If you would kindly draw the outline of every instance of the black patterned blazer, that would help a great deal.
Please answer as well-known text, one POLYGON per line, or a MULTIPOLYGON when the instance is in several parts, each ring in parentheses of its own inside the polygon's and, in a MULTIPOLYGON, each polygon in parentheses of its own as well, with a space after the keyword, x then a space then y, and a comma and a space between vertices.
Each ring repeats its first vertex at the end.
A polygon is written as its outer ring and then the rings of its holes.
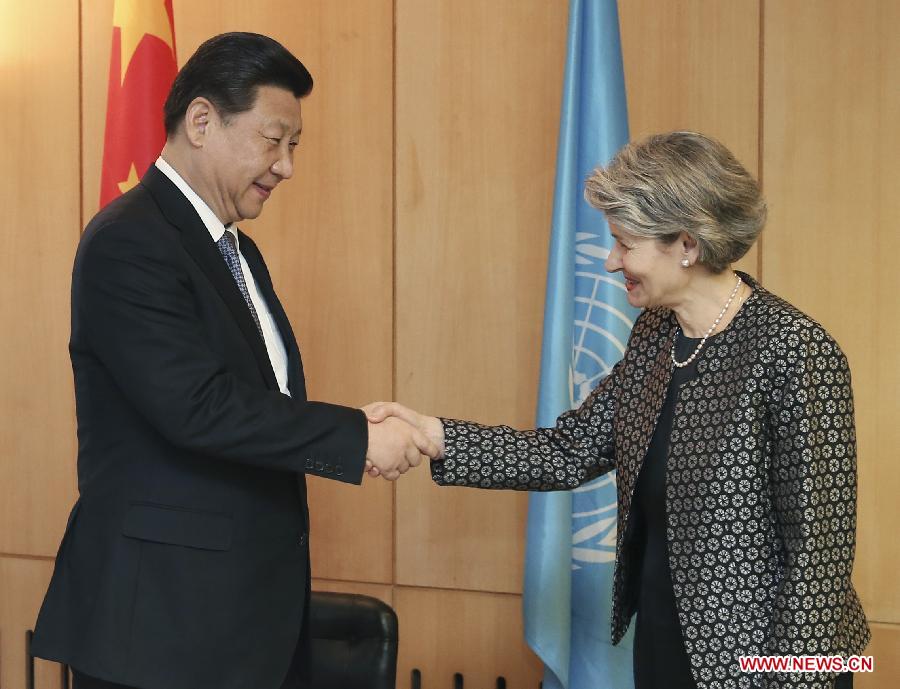
MULTIPOLYGON (((679 619, 694 678, 701 689, 797 685, 830 689, 833 675, 798 673, 766 676, 739 672, 739 655, 859 655, 870 639, 866 619, 851 581, 856 529, 856 443, 849 366, 837 344, 819 324, 741 273, 754 291, 725 331, 709 341, 698 358, 698 375, 679 390, 669 447, 666 493, 668 553, 679 619)), ((487 488, 546 491, 572 489, 613 469, 617 470, 618 523, 611 638, 615 644, 624 636, 635 608, 637 555, 629 529, 633 492, 672 375, 670 352, 678 324, 670 309, 646 310, 636 321, 624 357, 578 409, 561 415, 554 428, 523 431, 444 419, 446 458, 432 463, 432 476, 438 484, 487 488)))

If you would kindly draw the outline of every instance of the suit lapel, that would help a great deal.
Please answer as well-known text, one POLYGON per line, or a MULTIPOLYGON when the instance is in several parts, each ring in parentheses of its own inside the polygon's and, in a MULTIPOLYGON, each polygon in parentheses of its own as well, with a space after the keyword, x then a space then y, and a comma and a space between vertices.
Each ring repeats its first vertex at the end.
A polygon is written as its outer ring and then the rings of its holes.
POLYGON ((247 235, 239 231, 241 251, 250 268, 262 296, 267 304, 281 336, 287 355, 288 384, 292 397, 297 400, 306 400, 305 383, 299 349, 291 325, 282 305, 275 292, 271 277, 259 251, 255 244, 247 235))
POLYGON ((213 241, 207 229, 188 200, 176 186, 152 164, 140 182, 150 191, 167 220, 181 230, 183 246, 207 277, 226 305, 251 349, 267 386, 276 391, 278 387, 265 345, 258 331, 245 301, 218 248, 213 241))

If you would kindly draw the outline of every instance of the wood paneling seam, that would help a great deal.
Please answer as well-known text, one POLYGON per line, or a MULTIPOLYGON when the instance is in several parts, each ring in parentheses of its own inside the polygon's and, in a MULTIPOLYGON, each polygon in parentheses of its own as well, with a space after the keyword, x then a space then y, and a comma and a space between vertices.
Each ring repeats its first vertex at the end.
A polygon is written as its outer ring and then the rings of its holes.
MULTIPOLYGON (((391 242, 392 246, 391 257, 391 386, 390 392, 391 400, 396 399, 397 385, 397 344, 398 340, 397 325, 397 233, 398 217, 397 192, 397 0, 393 0, 392 4, 391 61, 391 83, 392 87, 391 102, 391 167, 391 193, 392 213, 391 242)), ((397 485, 394 481, 391 490, 391 525, 392 530, 391 577, 391 585, 395 584, 397 579, 397 554, 398 550, 397 523, 397 485)))
POLYGON ((83 47, 83 0, 79 0, 78 7, 78 134, 79 138, 78 157, 78 187, 79 191, 78 200, 78 225, 76 229, 76 241, 80 238, 82 226, 84 222, 84 179, 85 175, 84 162, 84 100, 83 77, 84 68, 83 47))
MULTIPOLYGON (((757 137, 758 148, 757 157, 757 176, 760 187, 763 191, 764 141, 764 124, 765 54, 765 0, 759 0, 758 36, 759 44, 758 75, 758 114, 757 137)), ((763 283, 763 256, 762 245, 765 237, 761 234, 757 243, 757 274, 759 282, 763 283)))

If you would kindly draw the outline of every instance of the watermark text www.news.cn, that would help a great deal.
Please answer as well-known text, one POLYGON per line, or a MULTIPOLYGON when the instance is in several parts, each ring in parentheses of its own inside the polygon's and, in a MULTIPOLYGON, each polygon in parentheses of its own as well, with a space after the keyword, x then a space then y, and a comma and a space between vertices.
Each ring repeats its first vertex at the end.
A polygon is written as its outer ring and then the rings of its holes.
POLYGON ((855 672, 874 672, 874 656, 814 656, 771 655, 771 656, 740 656, 739 661, 741 671, 750 673, 767 672, 828 672, 832 673, 855 672))

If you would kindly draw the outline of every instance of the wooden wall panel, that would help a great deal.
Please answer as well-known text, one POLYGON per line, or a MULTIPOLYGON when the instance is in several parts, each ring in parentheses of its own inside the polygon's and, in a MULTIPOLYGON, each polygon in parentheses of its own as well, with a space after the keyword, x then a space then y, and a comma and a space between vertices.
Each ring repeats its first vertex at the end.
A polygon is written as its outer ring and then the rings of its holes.
MULTIPOLYGON (((726 145, 753 175, 759 175, 758 157, 760 0, 672 0, 661 3, 656 0, 619 0, 619 13, 631 136, 634 141, 652 133, 684 129, 698 131, 716 138, 726 145)), ((737 265, 742 269, 757 276, 757 246, 737 265)))
MULTIPOLYGON (((217 3, 175 3, 176 42, 179 61, 182 65, 204 39, 223 31, 240 30, 262 32, 279 40, 306 63, 316 82, 313 92, 303 103, 304 129, 293 178, 277 189, 259 221, 242 223, 261 247, 300 344, 311 398, 355 405, 392 397, 392 3, 388 0, 333 3, 273 0, 252 4, 229 0, 217 3)), ((392 573, 391 486, 369 481, 362 490, 328 481, 311 481, 312 543, 317 575, 389 583, 392 573)), ((85 205, 88 218, 96 210, 100 167, 111 25, 111 0, 102 0, 85 9, 85 180, 85 205)))
POLYGON ((497 686, 497 677, 503 677, 510 689, 537 689, 543 673, 543 666, 524 643, 520 612, 521 596, 513 595, 398 587, 395 591, 396 609, 400 622, 400 642, 397 683, 398 689, 409 689, 412 669, 417 668, 422 672, 422 687, 452 687, 454 673, 463 673, 464 686, 482 689, 497 686))
POLYGON ((864 654, 873 656, 874 662, 874 673, 859 673, 855 675, 854 682, 855 689, 896 689, 900 684, 900 625, 872 624, 872 640, 864 654))
MULTIPOLYGON (((26 657, 25 634, 27 630, 33 629, 37 614, 52 573, 53 562, 40 559, 24 559, 2 556, 0 560, 0 687, 16 689, 25 687, 25 661, 26 657)), ((35 662, 35 689, 58 689, 61 685, 61 669, 58 664, 40 660, 35 662)))
MULTIPOLYGON (((310 67, 318 84, 304 104, 304 130, 296 176, 273 196, 261 221, 245 224, 263 248, 303 349, 311 397, 355 404, 392 397, 432 413, 529 426, 534 415, 547 247, 566 28, 566 3, 458 0, 384 0, 190 3, 176 1, 176 37, 181 64, 207 36, 232 28, 259 31, 278 37, 310 67)), ((887 260, 900 253, 900 195, 894 193, 900 147, 900 45, 891 34, 900 23, 900 6, 891 0, 772 2, 760 0, 619 0, 632 137, 675 128, 697 129, 722 139, 763 182, 772 212, 762 249, 740 264, 754 273, 759 262, 766 285, 820 319, 842 343, 853 365, 860 447, 860 509, 856 580, 872 625, 876 673, 856 677, 863 689, 886 689, 900 683, 900 590, 892 574, 900 564, 900 550, 888 527, 900 519, 892 451, 900 445, 895 391, 900 388, 899 325, 891 316, 899 281, 887 260)), ((0 428, 0 686, 23 686, 23 639, 44 594, 74 488, 74 410, 67 354, 69 273, 78 229, 97 209, 113 0, 81 2, 81 65, 76 27, 80 5, 54 0, 36 22, 33 8, 0 5, 0 113, 4 174, 0 317, 15 324, 0 342, 0 414, 15 421, 0 428)), ((526 496, 435 488, 423 466, 395 486, 370 480, 362 489, 312 480, 314 588, 366 593, 393 604, 401 619, 400 687, 408 687, 411 667, 423 668, 426 686, 449 686, 454 672, 465 672, 466 686, 491 686, 501 673, 513 687, 535 687, 542 671, 521 638, 520 591, 526 496)), ((57 689, 56 666, 39 663, 38 687, 57 689)))
POLYGON ((19 2, 0 3, 0 151, 0 205, 3 209, 3 222, 0 228, 0 322, 4 323, 0 346, 0 498, 0 552, 47 556, 55 554, 75 487, 75 446, 72 377, 67 348, 69 329, 69 279, 78 233, 79 194, 78 63, 77 4, 57 0, 43 5, 37 22, 34 8, 19 2))
POLYGON ((348 581, 331 580, 314 578, 312 582, 312 590, 364 595, 376 598, 393 607, 394 599, 393 590, 393 586, 371 584, 348 581))
MULTIPOLYGON (((398 0, 396 22, 396 364, 396 399, 431 413, 525 426, 534 424, 544 290, 567 17, 565 4, 537 0, 483 3, 477 0, 398 0)), ((521 585, 525 495, 435 489, 422 470, 397 485, 397 583, 519 592, 521 585)))
POLYGON ((320 478, 310 477, 308 490, 311 521, 311 553, 313 576, 352 581, 388 584, 393 582, 394 550, 393 516, 394 504, 393 487, 381 479, 363 478, 363 487, 349 486, 320 478))
MULTIPOLYGON (((81 27, 83 43, 81 61, 82 97, 82 214, 81 223, 82 229, 98 210, 99 201, 110 55, 111 51, 113 9, 115 0, 92 0, 83 3, 81 27)), ((178 35, 176 26, 176 47, 179 47, 178 35)))
POLYGON ((900 443, 900 427, 897 423, 897 391, 900 387, 900 323, 896 317, 900 278, 894 260, 900 253, 900 195, 896 194, 900 170, 900 88, 900 48, 896 29, 900 24, 900 4, 887 0, 844 3, 834 0, 821 0, 798 3, 765 3, 764 178, 771 209, 770 226, 763 249, 765 284, 822 322, 845 350, 853 371, 859 453, 859 524, 855 578, 869 618, 883 622, 900 622, 900 590, 895 573, 900 565, 900 541, 889 535, 900 520, 900 475, 896 470, 896 453, 900 443))

